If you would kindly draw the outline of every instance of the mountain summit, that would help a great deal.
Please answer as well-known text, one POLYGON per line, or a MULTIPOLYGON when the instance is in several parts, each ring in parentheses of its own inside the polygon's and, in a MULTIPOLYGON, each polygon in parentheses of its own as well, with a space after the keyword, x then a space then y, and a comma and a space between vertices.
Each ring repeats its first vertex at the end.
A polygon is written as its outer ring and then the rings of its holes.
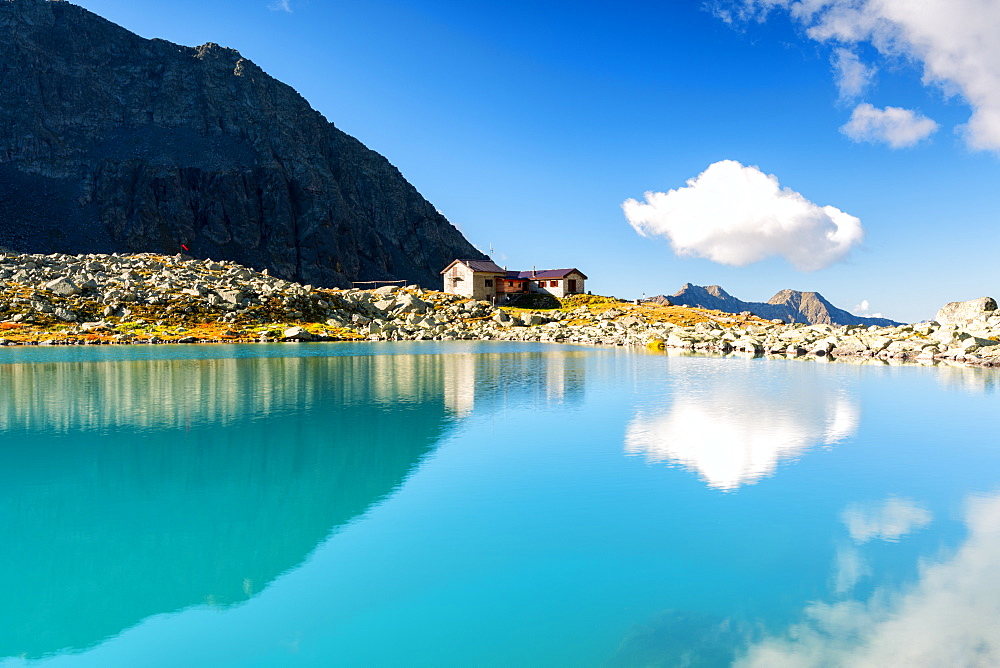
POLYGON ((456 257, 485 258, 385 158, 333 126, 290 87, 269 76, 235 50, 210 43, 194 48, 142 37, 63 0, 7 0, 0 3, 0 247, 35 253, 181 252, 262 267, 283 278, 334 287, 355 280, 400 279, 436 286, 441 268, 456 257))
POLYGON ((788 289, 780 291, 766 303, 742 301, 728 293, 718 285, 704 287, 687 283, 676 293, 668 297, 659 296, 652 299, 677 305, 718 310, 731 313, 749 312, 761 318, 782 320, 787 323, 792 322, 813 324, 894 326, 900 324, 888 319, 857 316, 835 306, 817 292, 802 292, 788 289))

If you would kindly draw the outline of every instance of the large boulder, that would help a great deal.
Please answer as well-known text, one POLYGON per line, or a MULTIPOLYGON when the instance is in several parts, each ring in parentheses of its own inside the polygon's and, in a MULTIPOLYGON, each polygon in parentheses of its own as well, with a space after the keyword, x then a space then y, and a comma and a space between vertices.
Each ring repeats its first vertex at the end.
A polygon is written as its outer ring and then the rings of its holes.
POLYGON ((396 309, 403 313, 415 313, 422 314, 426 312, 432 305, 409 293, 402 293, 395 300, 396 309))
POLYGON ((45 284, 46 288, 55 294, 62 297, 67 297, 77 295, 83 291, 72 281, 68 278, 60 277, 45 284))
POLYGON ((992 315, 997 309, 997 303, 992 297, 982 297, 978 299, 947 304, 940 309, 935 317, 936 321, 942 324, 967 324, 985 316, 992 315))
POLYGON ((305 329, 299 326, 293 326, 284 330, 282 337, 283 340, 290 341, 294 340, 301 341, 309 341, 313 339, 312 334, 305 329))

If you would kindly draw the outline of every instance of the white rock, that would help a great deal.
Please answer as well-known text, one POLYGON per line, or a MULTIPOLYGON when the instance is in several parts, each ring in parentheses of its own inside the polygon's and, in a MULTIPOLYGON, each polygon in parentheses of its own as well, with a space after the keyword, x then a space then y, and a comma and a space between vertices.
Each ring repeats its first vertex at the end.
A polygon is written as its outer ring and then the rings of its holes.
POLYGON ((286 340, 293 340, 308 341, 313 339, 313 335, 303 328, 298 326, 294 326, 286 329, 283 333, 282 338, 286 340))
POLYGON ((78 287, 68 278, 60 277, 45 284, 45 288, 57 295, 63 297, 75 296, 82 293, 82 290, 78 287))
POLYGON ((990 297, 982 297, 978 299, 961 302, 951 302, 940 309, 935 317, 936 321, 942 324, 964 324, 969 323, 979 318, 984 318, 994 314, 998 308, 995 300, 990 297))

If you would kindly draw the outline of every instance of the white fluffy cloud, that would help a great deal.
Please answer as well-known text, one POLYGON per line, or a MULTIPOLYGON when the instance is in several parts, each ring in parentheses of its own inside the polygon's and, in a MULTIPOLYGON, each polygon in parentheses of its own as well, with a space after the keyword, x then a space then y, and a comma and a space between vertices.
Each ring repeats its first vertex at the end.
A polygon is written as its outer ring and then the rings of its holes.
POLYGON ((936 122, 914 111, 892 106, 879 109, 868 103, 861 103, 854 110, 849 121, 840 129, 846 136, 857 142, 886 143, 893 148, 899 148, 912 146, 936 132, 939 126, 936 122))
POLYGON ((784 636, 769 639, 753 646, 736 665, 773 668, 791 667, 850 666, 860 668, 890 666, 925 668, 944 666, 1000 666, 1000 577, 996 565, 1000 559, 1000 496, 970 499, 967 516, 968 538, 952 557, 939 562, 923 562, 918 582, 902 591, 879 590, 867 601, 849 600, 836 603, 812 603, 805 610, 805 621, 791 627, 784 636))
POLYGON ((703 257, 724 264, 743 266, 774 256, 784 257, 798 269, 808 271, 819 269, 845 258, 853 246, 861 242, 864 233, 860 220, 832 206, 818 206, 790 188, 782 188, 774 175, 766 175, 755 166, 744 166, 737 161, 725 160, 710 165, 701 175, 687 181, 687 186, 666 192, 646 192, 645 203, 629 198, 622 205, 626 217, 634 229, 644 236, 663 236, 669 239, 675 252, 680 255, 703 257))
POLYGON ((1000 4, 994 0, 809 0, 737 0, 738 11, 720 14, 729 21, 735 15, 764 17, 771 8, 782 8, 807 28, 807 34, 816 41, 847 45, 868 43, 885 56, 910 58, 922 64, 924 84, 940 86, 947 95, 959 94, 972 106, 972 115, 963 130, 967 142, 971 148, 1000 151, 1000 38, 1000 4))
POLYGON ((876 71, 874 67, 864 64, 856 53, 846 48, 836 48, 831 61, 834 67, 834 73, 841 99, 851 99, 859 97, 871 84, 876 71))
POLYGON ((291 0, 273 0, 268 6, 269 9, 273 11, 283 11, 288 13, 292 12, 291 4, 291 0))

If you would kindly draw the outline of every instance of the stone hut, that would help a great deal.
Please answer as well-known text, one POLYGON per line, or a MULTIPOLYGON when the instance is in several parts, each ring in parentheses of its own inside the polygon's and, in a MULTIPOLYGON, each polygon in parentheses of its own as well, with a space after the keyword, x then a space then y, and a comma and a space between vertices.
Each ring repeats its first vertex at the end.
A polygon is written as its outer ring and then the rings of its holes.
POLYGON ((520 294, 531 293, 549 294, 560 298, 571 294, 584 293, 587 276, 575 268, 564 269, 520 271, 510 271, 497 265, 491 261, 458 259, 449 264, 441 273, 444 278, 444 292, 462 295, 472 298, 496 303, 520 294))

